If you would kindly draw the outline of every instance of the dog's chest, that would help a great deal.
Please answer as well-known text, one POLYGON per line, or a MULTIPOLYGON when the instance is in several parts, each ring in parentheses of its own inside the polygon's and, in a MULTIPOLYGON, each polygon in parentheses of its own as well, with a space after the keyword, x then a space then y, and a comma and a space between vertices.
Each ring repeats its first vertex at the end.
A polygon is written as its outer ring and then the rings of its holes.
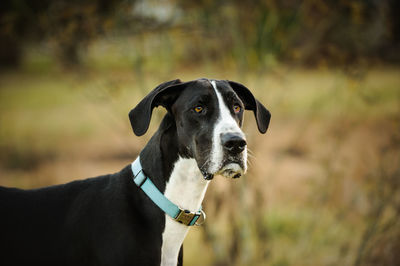
MULTIPOLYGON (((204 179, 194 159, 187 159, 179 158, 175 164, 169 180, 166 186, 164 195, 181 208, 193 211, 197 211, 200 207, 206 191, 209 182, 204 179)), ((179 251, 185 237, 190 227, 180 224, 167 215, 165 215, 165 229, 162 236, 163 241, 162 246, 162 256, 161 265, 176 265, 179 251)))

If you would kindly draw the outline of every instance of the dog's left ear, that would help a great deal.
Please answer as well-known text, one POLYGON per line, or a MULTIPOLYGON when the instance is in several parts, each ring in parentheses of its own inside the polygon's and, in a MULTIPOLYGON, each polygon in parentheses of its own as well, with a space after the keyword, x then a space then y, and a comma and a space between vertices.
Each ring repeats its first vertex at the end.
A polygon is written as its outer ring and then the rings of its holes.
POLYGON ((186 83, 183 83, 178 79, 166 82, 159 85, 148 94, 135 108, 130 111, 129 116, 132 128, 134 132, 137 136, 141 136, 147 132, 150 122, 152 114, 153 108, 159 106, 163 106, 168 109, 182 89, 186 83))
POLYGON ((270 122, 271 116, 270 112, 255 98, 248 88, 241 84, 233 81, 228 81, 228 82, 232 88, 243 102, 246 110, 252 110, 254 113, 258 128, 259 131, 264 134, 267 130, 270 122))

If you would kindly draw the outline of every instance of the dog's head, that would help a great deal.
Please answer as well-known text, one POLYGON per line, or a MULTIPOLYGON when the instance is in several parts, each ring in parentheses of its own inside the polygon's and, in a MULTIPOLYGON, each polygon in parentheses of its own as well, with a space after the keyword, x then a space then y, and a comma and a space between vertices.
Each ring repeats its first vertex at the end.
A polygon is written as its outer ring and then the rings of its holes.
POLYGON ((183 82, 175 80, 161 84, 151 92, 129 113, 131 123, 134 133, 139 136, 143 135, 148 129, 153 108, 159 106, 164 106, 174 118, 178 139, 178 149, 181 157, 194 158, 205 179, 211 179, 215 174, 236 178, 245 173, 247 169, 247 148, 245 136, 241 129, 243 118, 244 110, 253 110, 259 131, 263 134, 267 131, 271 116, 269 111, 262 105, 244 85, 235 82, 224 80, 217 80, 199 79, 188 82, 183 82))

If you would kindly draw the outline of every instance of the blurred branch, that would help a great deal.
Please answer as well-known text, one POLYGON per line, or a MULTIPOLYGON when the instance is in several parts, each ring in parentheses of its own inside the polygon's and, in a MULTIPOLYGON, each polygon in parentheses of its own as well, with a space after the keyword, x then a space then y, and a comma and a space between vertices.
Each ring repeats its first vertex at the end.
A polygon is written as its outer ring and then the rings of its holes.
POLYGON ((361 1, 357 0, 345 1, 277 0, 263 1, 253 0, 244 2, 239 0, 199 1, 167 0, 162 2, 138 0, 97 0, 88 2, 60 0, 5 0, 0 7, 0 24, 1 50, 6 52, 0 53, 1 65, 16 64, 22 56, 22 48, 32 43, 51 42, 55 47, 57 58, 64 64, 79 65, 82 55, 82 50, 93 40, 108 34, 134 36, 141 34, 152 34, 156 36, 161 33, 174 37, 174 32, 180 31, 184 34, 175 40, 171 54, 177 55, 183 65, 194 61, 233 62, 242 69, 263 69, 279 62, 286 62, 309 65, 329 64, 334 65, 346 65, 366 61, 381 60, 400 63, 400 58, 398 53, 400 29, 397 17, 399 2, 394 0, 372 1, 361 1))

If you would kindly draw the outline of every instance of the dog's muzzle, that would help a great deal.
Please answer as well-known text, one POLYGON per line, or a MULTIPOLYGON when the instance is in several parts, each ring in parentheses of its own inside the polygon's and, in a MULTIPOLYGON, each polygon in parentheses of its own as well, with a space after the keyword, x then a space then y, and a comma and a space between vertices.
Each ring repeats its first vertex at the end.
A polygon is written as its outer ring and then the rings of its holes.
POLYGON ((220 175, 231 178, 239 178, 244 174, 246 166, 245 167, 246 154, 245 152, 247 144, 242 134, 238 132, 231 132, 227 133, 223 133, 220 135, 221 145, 221 149, 223 156, 222 161, 218 163, 219 167, 217 169, 215 173, 211 173, 204 169, 201 171, 203 175, 204 179, 209 180, 213 179, 214 175, 220 175))

